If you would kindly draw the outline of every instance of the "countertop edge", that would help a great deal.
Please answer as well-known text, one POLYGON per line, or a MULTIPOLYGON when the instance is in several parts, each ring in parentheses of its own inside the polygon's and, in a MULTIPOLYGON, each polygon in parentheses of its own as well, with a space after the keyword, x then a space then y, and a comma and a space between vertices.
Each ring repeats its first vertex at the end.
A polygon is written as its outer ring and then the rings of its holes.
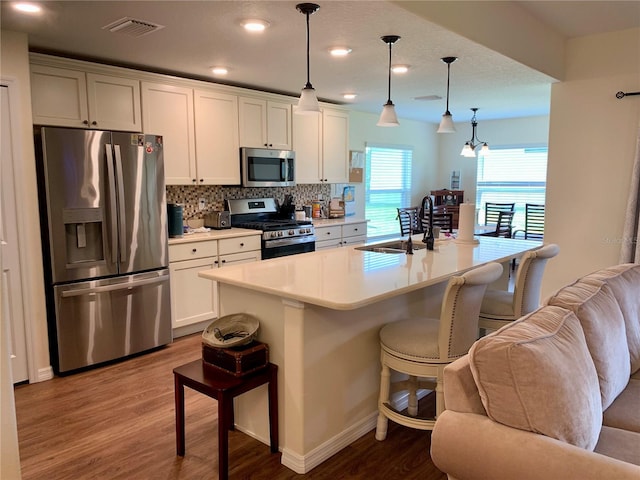
POLYGON ((182 237, 168 238, 168 245, 172 245, 195 242, 208 241, 230 238, 233 238, 247 236, 261 236, 262 232, 258 230, 238 228, 233 227, 229 229, 213 230, 206 232, 187 234, 182 237))

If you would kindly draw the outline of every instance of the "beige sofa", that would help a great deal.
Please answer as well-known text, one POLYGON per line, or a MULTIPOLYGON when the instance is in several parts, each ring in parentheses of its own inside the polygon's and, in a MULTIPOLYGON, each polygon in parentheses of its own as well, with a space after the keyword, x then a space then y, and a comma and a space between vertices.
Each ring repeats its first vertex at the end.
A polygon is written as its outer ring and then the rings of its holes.
POLYGON ((437 467, 456 480, 487 479, 581 479, 640 479, 640 264, 624 264, 594 272, 559 290, 541 308, 475 343, 467 355, 448 366, 444 372, 446 411, 439 416, 432 435, 431 456, 437 467))

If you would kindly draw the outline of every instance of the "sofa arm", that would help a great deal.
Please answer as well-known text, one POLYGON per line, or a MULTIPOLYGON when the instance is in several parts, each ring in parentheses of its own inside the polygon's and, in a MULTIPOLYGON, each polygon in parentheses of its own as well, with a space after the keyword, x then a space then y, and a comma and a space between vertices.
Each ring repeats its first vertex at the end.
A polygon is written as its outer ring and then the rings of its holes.
POLYGON ((447 410, 439 416, 432 434, 431 451, 432 460, 438 468, 457 480, 516 479, 520 480, 561 479, 600 480, 604 478, 614 478, 618 480, 637 480, 640 476, 640 467, 576 447, 549 437, 508 427, 495 422, 483 415, 464 413, 447 410))

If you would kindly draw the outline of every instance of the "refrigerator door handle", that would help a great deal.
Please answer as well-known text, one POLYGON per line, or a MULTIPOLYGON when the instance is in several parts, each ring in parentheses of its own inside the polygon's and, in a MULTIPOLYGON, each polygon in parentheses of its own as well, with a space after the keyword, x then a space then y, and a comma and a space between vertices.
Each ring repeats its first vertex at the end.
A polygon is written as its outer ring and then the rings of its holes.
POLYGON ((126 242, 125 221, 125 207, 124 180, 122 170, 122 163, 120 145, 114 144, 115 158, 115 162, 117 179, 118 203, 119 212, 118 216, 119 222, 120 248, 120 261, 124 263, 127 259, 125 244, 126 242))
POLYGON ((157 283, 169 281, 169 276, 162 276, 138 280, 131 282, 124 282, 120 283, 74 290, 66 290, 61 293, 61 297, 65 298, 85 295, 101 293, 118 290, 128 289, 130 290, 137 287, 157 283))
POLYGON ((107 159, 107 165, 109 188, 110 193, 109 197, 110 207, 112 214, 110 215, 111 219, 111 251, 112 263, 117 263, 118 240, 117 235, 117 220, 116 218, 117 212, 115 192, 115 176, 114 171, 113 150, 111 144, 105 144, 105 147, 107 159))

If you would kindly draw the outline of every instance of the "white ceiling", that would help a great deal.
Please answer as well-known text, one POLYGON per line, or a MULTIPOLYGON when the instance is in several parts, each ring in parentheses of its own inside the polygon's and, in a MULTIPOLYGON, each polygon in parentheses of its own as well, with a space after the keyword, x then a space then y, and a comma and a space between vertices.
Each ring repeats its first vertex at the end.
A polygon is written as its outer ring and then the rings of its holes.
MULTIPOLYGON (((306 52, 305 17, 296 10, 294 1, 45 1, 41 15, 31 16, 16 13, 8 1, 2 0, 1 28, 28 33, 30 48, 129 66, 289 94, 297 96, 306 80, 306 52), (165 26, 156 32, 137 38, 110 32, 103 27, 123 17, 129 17, 165 26), (262 35, 248 34, 239 27, 241 19, 256 17, 270 21, 270 26, 262 35), (229 74, 223 79, 214 77, 209 70, 214 64, 229 67, 229 74)), ((311 80, 321 100, 353 104, 353 109, 378 113, 387 96, 388 47, 380 40, 380 36, 394 34, 403 37, 393 46, 393 62, 411 65, 408 75, 393 75, 391 96, 400 118, 438 122, 445 108, 446 66, 439 58, 454 55, 460 59, 452 64, 450 109, 456 121, 469 121, 472 107, 479 107, 478 120, 548 114, 550 86, 554 79, 413 14, 393 2, 317 0, 321 8, 310 17, 311 55, 311 80), (354 50, 347 58, 333 58, 328 53, 329 46, 346 45, 354 50), (352 101, 342 100, 344 92, 355 92, 359 95, 352 101), (423 96, 437 96, 443 99, 428 101, 415 99, 423 96)), ((567 38, 630 28, 640 27, 640 1, 522 1, 518 3, 525 11, 567 38)), ((458 2, 463 16, 465 2, 458 2)))

